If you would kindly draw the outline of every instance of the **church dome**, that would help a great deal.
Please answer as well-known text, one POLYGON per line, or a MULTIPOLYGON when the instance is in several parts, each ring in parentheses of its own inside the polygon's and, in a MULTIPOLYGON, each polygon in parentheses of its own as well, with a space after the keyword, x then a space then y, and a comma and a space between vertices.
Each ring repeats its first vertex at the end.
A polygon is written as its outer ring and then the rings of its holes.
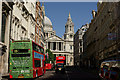
POLYGON ((48 25, 52 26, 52 23, 50 19, 46 16, 44 16, 44 21, 43 19, 44 25, 48 25))

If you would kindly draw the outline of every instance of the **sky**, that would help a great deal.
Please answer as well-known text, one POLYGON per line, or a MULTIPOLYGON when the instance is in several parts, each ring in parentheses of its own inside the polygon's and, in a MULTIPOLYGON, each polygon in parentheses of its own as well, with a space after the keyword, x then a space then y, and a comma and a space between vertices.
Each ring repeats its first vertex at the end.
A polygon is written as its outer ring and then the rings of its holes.
POLYGON ((66 24, 69 13, 70 12, 72 20, 74 24, 74 30, 75 34, 76 32, 81 26, 87 24, 85 23, 90 23, 92 18, 92 10, 98 11, 97 10, 97 2, 44 2, 45 11, 45 15, 50 19, 52 23, 53 29, 54 30, 56 31, 56 35, 60 37, 62 37, 65 31, 65 24, 66 24))

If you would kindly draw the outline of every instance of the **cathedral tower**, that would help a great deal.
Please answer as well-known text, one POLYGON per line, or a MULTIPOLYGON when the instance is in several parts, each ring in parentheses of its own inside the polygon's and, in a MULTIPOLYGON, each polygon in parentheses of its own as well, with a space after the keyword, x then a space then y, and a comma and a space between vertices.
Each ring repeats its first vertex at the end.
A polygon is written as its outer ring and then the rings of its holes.
POLYGON ((70 13, 69 14, 66 25, 65 24, 65 28, 64 39, 66 40, 73 41, 74 31, 74 23, 72 21, 70 13))

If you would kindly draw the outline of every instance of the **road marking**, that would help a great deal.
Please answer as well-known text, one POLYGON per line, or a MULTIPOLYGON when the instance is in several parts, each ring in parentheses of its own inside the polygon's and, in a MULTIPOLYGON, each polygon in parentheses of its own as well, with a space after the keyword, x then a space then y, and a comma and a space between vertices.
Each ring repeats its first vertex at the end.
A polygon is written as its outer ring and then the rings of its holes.
POLYGON ((70 80, 68 75, 68 71, 66 71, 66 74, 68 78, 68 80, 70 80))

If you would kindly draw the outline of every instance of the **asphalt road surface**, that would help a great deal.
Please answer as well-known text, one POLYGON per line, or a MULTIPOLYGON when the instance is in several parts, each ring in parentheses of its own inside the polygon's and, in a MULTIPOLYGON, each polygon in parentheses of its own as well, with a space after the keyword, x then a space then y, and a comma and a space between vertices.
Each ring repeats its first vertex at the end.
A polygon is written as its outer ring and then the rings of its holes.
POLYGON ((68 70, 67 68, 64 74, 60 73, 55 73, 55 71, 46 71, 46 73, 42 76, 35 79, 36 80, 100 80, 98 75, 93 74, 89 72, 85 71, 81 69, 69 68, 68 70))

